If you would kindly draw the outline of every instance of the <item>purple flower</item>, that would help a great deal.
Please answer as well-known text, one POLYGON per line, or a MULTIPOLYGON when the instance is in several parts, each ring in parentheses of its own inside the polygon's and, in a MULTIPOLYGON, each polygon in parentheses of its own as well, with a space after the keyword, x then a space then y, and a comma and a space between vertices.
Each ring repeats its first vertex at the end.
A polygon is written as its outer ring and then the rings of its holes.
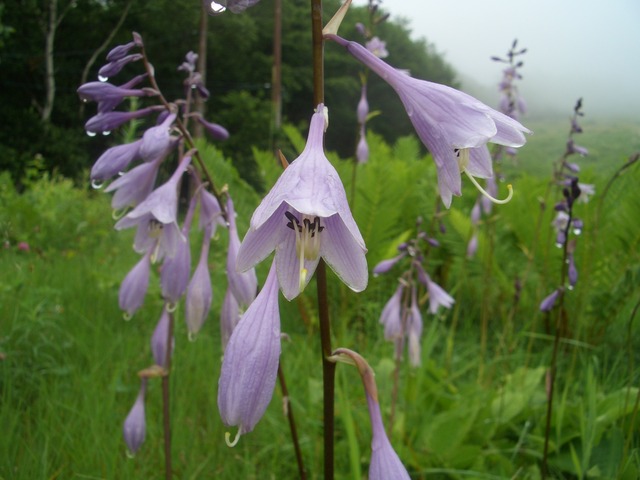
POLYGON ((420 138, 433 155, 438 171, 438 183, 441 197, 447 208, 451 203, 452 195, 461 195, 461 173, 465 172, 471 177, 489 178, 492 174, 492 163, 486 144, 490 142, 513 147, 520 147, 526 142, 523 132, 531 132, 513 119, 485 105, 471 96, 450 87, 426 81, 415 79, 390 66, 359 44, 345 40, 335 35, 330 34, 325 36, 345 47, 350 53, 391 85, 399 96, 420 138))
POLYGON ((418 306, 416 289, 413 286, 411 296, 411 306, 409 312, 407 325, 408 347, 409 358, 412 366, 416 367, 421 365, 421 346, 420 341, 423 328, 423 320, 418 306))
POLYGON ((275 261, 273 262, 263 288, 244 314, 231 335, 225 351, 218 388, 218 406, 223 423, 228 426, 239 426, 238 431, 234 441, 229 445, 236 445, 240 435, 251 432, 266 410, 274 391, 281 348, 280 343, 280 317, 278 305, 278 286, 275 261))
POLYGON ((196 116, 196 120, 204 127, 206 132, 215 140, 227 140, 230 135, 226 128, 218 124, 207 121, 200 116, 196 116))
POLYGON ((369 469, 369 480, 411 480, 404 466, 392 446, 386 434, 382 420, 379 403, 372 396, 367 395, 367 401, 372 429, 372 440, 371 445, 372 451, 369 469))
POLYGON ((553 308, 558 297, 560 293, 560 289, 556 289, 541 302, 539 307, 540 311, 545 312, 549 312, 553 308))
POLYGON ((153 106, 130 112, 112 111, 104 113, 99 112, 98 114, 90 118, 85 124, 85 129, 88 135, 94 135, 98 132, 106 133, 111 131, 123 124, 131 120, 140 118, 148 115, 159 109, 153 106))
POLYGON ((359 124, 363 126, 366 122, 369 112, 369 105, 367 99, 367 89, 366 84, 362 84, 361 96, 357 106, 357 119, 359 124))
POLYGON ((107 54, 106 59, 109 62, 117 61, 125 57, 129 52, 132 48, 136 46, 136 42, 132 41, 123 45, 119 45, 115 47, 107 54))
POLYGON ((139 150, 142 140, 140 139, 130 143, 116 146, 108 149, 98 158, 92 168, 90 177, 94 181, 101 181, 109 179, 126 169, 131 162, 139 157, 139 150))
POLYGON ((143 163, 135 167, 111 183, 105 190, 107 192, 115 191, 111 204, 113 209, 118 210, 127 207, 134 207, 146 199, 153 190, 155 183, 159 167, 161 163, 161 158, 156 161, 148 163, 143 163))
MULTIPOLYGON (((163 308, 163 311, 154 331, 151 338, 151 348, 155 364, 167 368, 167 342, 169 333, 170 321, 170 314, 167 308, 163 308)), ((174 347, 174 340, 172 337, 172 351, 174 347)))
POLYGON ((476 233, 474 233, 471 238, 467 246, 466 254, 467 258, 473 258, 475 255, 477 251, 478 247, 478 237, 476 233))
POLYGON ((207 317, 209 312, 212 300, 212 287, 208 265, 208 256, 211 236, 209 232, 211 227, 208 227, 205 232, 199 261, 191 280, 187 288, 185 307, 185 318, 190 337, 192 337, 199 332, 207 317))
POLYGON ((208 191, 204 189, 200 189, 200 204, 201 206, 199 222, 199 227, 202 231, 208 228, 212 238, 215 234, 218 224, 225 225, 226 224, 222 215, 220 205, 216 197, 208 191))
POLYGON ((400 260, 405 257, 407 253, 405 251, 394 257, 390 259, 384 260, 379 263, 374 267, 373 272, 375 276, 389 272, 396 264, 400 260))
POLYGON ((145 397, 147 385, 147 378, 141 379, 141 386, 137 397, 132 408, 126 418, 123 425, 123 436, 128 449, 131 455, 134 455, 139 449, 145 439, 146 431, 145 408, 145 397))
POLYGON ((141 60, 143 58, 142 54, 131 54, 117 59, 110 62, 101 67, 98 73, 99 75, 99 79, 107 79, 117 74, 129 63, 141 60))
POLYGON ((170 135, 171 131, 171 126, 176 118, 176 114, 172 113, 167 116, 159 125, 147 129, 143 135, 139 153, 141 158, 146 162, 153 161, 165 157, 173 147, 177 144, 170 135))
POLYGON ((578 145, 572 140, 574 139, 569 139, 567 143, 567 148, 566 146, 567 154, 579 154, 580 156, 584 156, 588 155, 588 149, 584 147, 578 145))
POLYGON ((364 241, 350 211, 343 185, 337 172, 324 155, 323 146, 323 136, 325 125, 324 107, 321 103, 312 118, 307 144, 300 156, 287 167, 274 186, 255 211, 250 222, 250 227, 240 247, 237 266, 239 271, 246 271, 268 256, 274 249, 279 283, 284 296, 289 300, 294 298, 307 286, 321 256, 344 283, 357 292, 364 290, 368 280, 364 241))
POLYGON ((156 189, 142 202, 125 217, 133 220, 141 217, 147 214, 151 214, 159 222, 163 224, 169 224, 176 223, 177 219, 178 185, 192 158, 186 155, 168 181, 156 189))
POLYGON ((241 273, 236 270, 237 257, 240 246, 240 240, 238 234, 235 218, 235 212, 232 199, 228 196, 227 205, 227 211, 229 222, 229 242, 226 267, 229 288, 237 302, 237 303, 246 307, 252 303, 256 296, 258 283, 254 267, 245 272, 241 273))
POLYGON ((578 280, 578 272, 576 267, 574 258, 573 254, 569 254, 568 276, 569 284, 570 288, 574 288, 578 280))
POLYGON ((126 88, 122 86, 116 86, 110 83, 104 82, 89 82, 82 85, 77 89, 77 93, 83 101, 93 101, 98 102, 98 113, 104 113, 109 112, 119 105, 126 97, 141 97, 151 95, 153 90, 145 89, 136 89, 126 88))
POLYGON ((429 312, 432 314, 436 314, 439 307, 442 306, 446 308, 451 308, 451 307, 455 301, 444 289, 430 279, 420 264, 415 263, 418 268, 418 277, 420 281, 427 288, 429 296, 429 312))
POLYGON ((240 308, 237 301, 229 288, 228 288, 225 295, 220 316, 221 338, 223 350, 226 349, 229 339, 232 333, 241 317, 240 308))
POLYGON ((187 288, 189 281, 191 258, 190 246, 188 239, 188 230, 182 230, 182 236, 178 240, 174 256, 170 258, 166 258, 162 266, 161 275, 161 287, 163 298, 171 304, 176 304, 187 288))
POLYGON ((595 184, 591 184, 577 183, 580 190, 580 195, 578 198, 578 203, 588 203, 591 196, 595 195, 595 184))
POLYGON ((356 150, 356 158, 358 162, 362 164, 367 162, 369 158, 369 148, 366 140, 366 136, 364 130, 362 126, 356 150))
POLYGON ((386 340, 393 341, 401 340, 404 335, 402 320, 402 298, 404 290, 404 285, 400 283, 395 292, 384 307, 379 321, 384 327, 384 337, 386 340))
POLYGON ((130 318, 142 305, 148 288, 150 272, 150 252, 148 252, 137 263, 126 276, 121 285, 119 292, 119 306, 125 313, 125 318, 130 318))
POLYGON ((386 42, 382 41, 377 36, 366 42, 366 49, 370 52, 377 57, 381 59, 388 57, 388 52, 386 48, 386 42))

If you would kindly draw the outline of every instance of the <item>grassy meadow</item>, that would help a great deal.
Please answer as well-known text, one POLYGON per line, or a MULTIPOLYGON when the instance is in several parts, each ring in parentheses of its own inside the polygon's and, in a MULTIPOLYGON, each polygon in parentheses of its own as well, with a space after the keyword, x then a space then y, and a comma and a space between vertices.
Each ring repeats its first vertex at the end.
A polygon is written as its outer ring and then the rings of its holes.
MULTIPOLYGON (((512 203, 495 207, 478 228, 479 248, 473 259, 464 254, 474 229, 468 216, 478 194, 465 178, 464 197, 454 199, 452 209, 438 213, 435 168, 411 136, 389 146, 370 134, 371 162, 357 167, 353 211, 367 245, 369 268, 395 254, 397 245, 413 235, 418 215, 428 224, 438 214, 447 232, 434 234, 442 246, 430 253, 428 273, 457 300, 453 308, 431 316, 423 304, 422 367, 402 363, 394 425, 386 425, 393 445, 413 479, 538 479, 543 449, 547 403, 545 384, 552 355, 555 317, 539 312, 540 301, 557 287, 563 265, 551 225, 560 191, 549 184, 552 162, 563 154, 569 127, 568 120, 527 125, 535 132, 514 163, 506 160, 500 168, 516 191, 512 203)), ((68 180, 34 174, 19 195, 6 174, 0 176, 0 339, 0 479, 152 479, 164 476, 160 382, 150 382, 146 408, 147 439, 135 458, 127 457, 121 426, 138 393, 138 371, 152 364, 149 340, 163 306, 155 274, 143 308, 128 322, 118 307, 118 286, 138 258, 131 248, 133 232, 115 232, 107 193, 74 187, 68 180)), ((560 343, 549 449, 549 467, 554 478, 640 479, 640 339, 637 310, 640 303, 640 167, 637 162, 604 189, 629 156, 640 149, 640 124, 585 121, 576 142, 590 149, 590 156, 571 160, 581 164, 580 182, 596 184, 596 196, 575 208, 585 226, 574 251, 580 280, 565 296, 565 328, 560 343)), ((196 341, 189 341, 179 305, 171 377, 171 399, 174 477, 181 479, 297 479, 297 469, 279 386, 263 420, 233 448, 227 447, 215 400, 222 353, 218 317, 225 290, 226 232, 221 231, 212 245, 210 259, 215 300, 208 321, 196 341)), ((314 284, 292 303, 280 298, 283 332, 282 360, 309 479, 322 479, 322 384, 314 284)), ((331 273, 329 279, 334 346, 354 349, 366 358, 375 370, 384 420, 388 424, 393 383, 393 345, 385 340, 377 319, 396 286, 396 274, 370 278, 368 290, 354 295, 331 273)), ((339 479, 365 479, 370 456, 370 428, 363 390, 354 368, 338 365, 336 407, 336 472, 339 479)), ((260 197, 211 146, 202 149, 218 184, 228 184, 236 206, 241 235, 260 197)), ((279 175, 269 152, 254 152, 266 187, 279 175)), ((352 164, 331 157, 351 193, 352 164)), ((293 148, 300 150, 304 137, 291 128, 286 130, 293 148)), ((260 281, 264 281, 268 261, 257 268, 260 281)))

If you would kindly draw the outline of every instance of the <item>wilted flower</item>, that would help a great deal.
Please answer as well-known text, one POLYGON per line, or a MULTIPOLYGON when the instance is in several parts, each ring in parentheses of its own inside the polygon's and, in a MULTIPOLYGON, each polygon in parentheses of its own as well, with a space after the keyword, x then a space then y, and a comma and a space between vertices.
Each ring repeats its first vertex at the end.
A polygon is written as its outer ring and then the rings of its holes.
POLYGON ((357 353, 348 349, 340 348, 334 351, 332 358, 341 362, 341 356, 349 357, 351 363, 357 367, 362 380, 367 402, 371 424, 372 438, 371 444, 372 452, 368 475, 369 480, 410 480, 408 473, 393 448, 386 434, 382 419, 375 380, 374 372, 364 358, 357 353))
POLYGON ((441 196, 445 205, 450 206, 452 195, 461 195, 461 181, 460 174, 465 171, 475 183, 474 177, 486 178, 492 176, 492 163, 486 144, 490 142, 513 147, 522 146, 526 141, 523 133, 530 131, 515 120, 485 105, 471 96, 447 86, 412 78, 390 66, 360 45, 329 33, 326 37, 345 47, 353 56, 375 72, 393 87, 403 103, 419 137, 431 152, 438 169, 438 183, 441 196))
POLYGON ((239 271, 247 271, 276 249, 275 259, 279 283, 284 296, 289 300, 297 296, 304 288, 312 276, 321 257, 352 290, 360 292, 366 287, 368 279, 364 241, 350 211, 343 185, 337 172, 324 155, 323 146, 323 135, 325 127, 325 114, 324 107, 321 103, 312 118, 306 147, 299 157, 289 165, 255 211, 250 222, 250 227, 240 247, 237 266, 239 271))
POLYGON ((239 426, 234 442, 229 442, 229 433, 226 441, 231 446, 235 445, 239 439, 240 435, 251 432, 264 413, 272 397, 275 386, 281 348, 280 343, 280 318, 278 304, 278 286, 275 261, 271 267, 263 288, 254 301, 243 315, 231 335, 225 351, 218 388, 218 407, 224 424, 228 426, 239 426))
POLYGON ((135 454, 139 449, 145 439, 146 431, 145 408, 144 403, 148 379, 144 378, 141 381, 141 387, 135 402, 124 422, 123 429, 123 436, 130 454, 135 454))

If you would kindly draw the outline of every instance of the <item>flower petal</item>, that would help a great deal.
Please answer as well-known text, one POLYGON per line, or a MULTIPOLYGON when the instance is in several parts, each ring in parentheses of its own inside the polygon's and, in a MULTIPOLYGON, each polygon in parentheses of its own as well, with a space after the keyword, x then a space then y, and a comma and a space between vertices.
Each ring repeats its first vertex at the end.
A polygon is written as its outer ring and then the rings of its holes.
POLYGON ((327 263, 341 280, 354 291, 359 292, 366 288, 368 281, 368 270, 365 256, 366 250, 359 243, 344 223, 338 214, 324 220, 325 229, 322 233, 322 237, 320 245, 320 253, 327 263))
POLYGON ((300 261, 296 247, 296 235, 290 230, 290 234, 285 236, 282 242, 277 246, 275 260, 277 271, 278 280, 282 292, 287 300, 291 300, 300 294, 303 289, 307 286, 317 267, 320 256, 313 260, 304 260, 304 267, 307 271, 306 278, 301 290, 300 279, 300 261))
POLYGON ((257 229, 251 227, 245 236, 238 251, 236 267, 237 271, 243 272, 248 270, 267 257, 275 248, 277 244, 281 242, 283 237, 287 232, 285 212, 287 208, 286 204, 281 204, 263 224, 257 229))

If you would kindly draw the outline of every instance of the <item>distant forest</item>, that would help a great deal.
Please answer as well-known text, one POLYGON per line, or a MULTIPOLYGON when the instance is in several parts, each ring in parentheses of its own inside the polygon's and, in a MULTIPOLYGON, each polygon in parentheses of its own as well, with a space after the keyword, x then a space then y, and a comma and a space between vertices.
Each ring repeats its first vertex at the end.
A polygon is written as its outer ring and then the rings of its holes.
MULTIPOLYGON (((132 30, 142 35, 164 94, 170 99, 181 95, 180 86, 184 73, 177 70, 189 50, 198 51, 201 23, 201 3, 194 0, 156 0, 149 2, 129 0, 19 0, 0 4, 0 168, 9 171, 18 184, 26 171, 53 171, 77 180, 103 150, 127 134, 114 131, 115 137, 88 138, 82 125, 95 111, 95 105, 82 103, 75 92, 82 81, 94 81, 107 53, 115 45, 130 42, 132 30)), ((230 139, 218 145, 227 156, 235 161, 241 174, 251 183, 254 166, 252 148, 286 147, 273 123, 271 92, 273 58, 274 0, 262 0, 258 5, 239 15, 228 13, 207 19, 206 54, 206 84, 212 95, 205 106, 207 119, 224 125, 232 135, 230 139)), ((310 21, 307 1, 282 0, 282 121, 304 128, 312 110, 310 21)), ((406 20, 394 18, 392 11, 387 21, 372 25, 368 7, 352 7, 340 30, 341 36, 364 43, 365 39, 355 26, 359 21, 388 44, 388 64, 411 71, 414 76, 450 85, 455 85, 455 72, 425 39, 412 40, 406 20)), ((355 110, 360 94, 361 66, 334 43, 326 44, 326 101, 333 124, 343 126, 327 132, 327 148, 352 157, 356 142, 357 124, 355 110)), ((373 118, 368 127, 390 141, 413 130, 401 104, 388 85, 369 75, 368 94, 371 110, 384 112, 384 120, 373 118)), ((135 62, 110 81, 117 85, 143 70, 135 62)), ((339 5, 338 0, 326 0, 324 14, 327 21, 339 5)))

